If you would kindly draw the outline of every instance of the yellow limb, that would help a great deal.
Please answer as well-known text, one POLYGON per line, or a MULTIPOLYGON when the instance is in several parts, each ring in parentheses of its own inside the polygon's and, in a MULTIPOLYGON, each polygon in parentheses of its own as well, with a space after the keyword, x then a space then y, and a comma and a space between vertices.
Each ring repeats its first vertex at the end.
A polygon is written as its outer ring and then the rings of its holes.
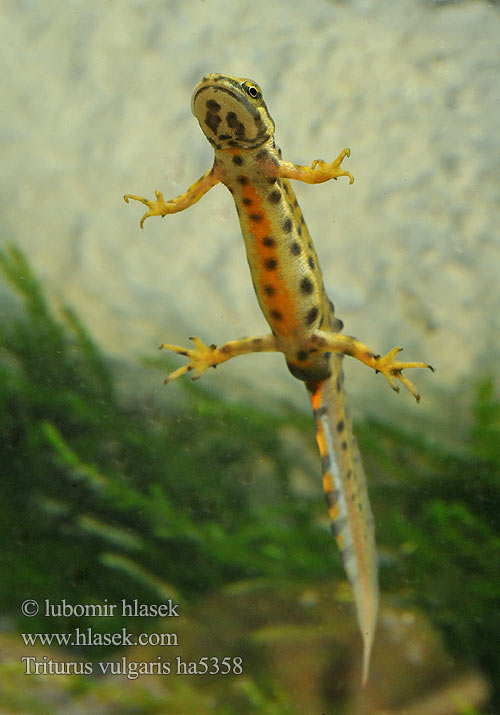
POLYGON ((341 166, 343 159, 350 156, 350 149, 345 148, 333 162, 329 163, 318 159, 313 161, 311 167, 297 165, 289 162, 281 161, 277 169, 277 176, 284 178, 298 180, 311 184, 322 183, 331 179, 336 179, 342 176, 348 176, 351 185, 355 179, 351 173, 342 169, 341 166))
POLYGON ((167 349, 189 358, 189 362, 173 372, 165 379, 165 384, 188 372, 193 371, 192 380, 197 379, 208 367, 214 367, 230 359, 243 354, 258 352, 269 352, 278 351, 275 338, 271 333, 263 337, 249 337, 228 342, 219 347, 212 345, 207 346, 197 337, 189 338, 196 344, 192 350, 169 344, 162 344, 159 349, 167 349))
POLYGON ((353 337, 344 335, 316 330, 309 340, 309 350, 319 352, 331 351, 351 356, 384 375, 393 389, 399 393, 398 380, 405 385, 418 402, 420 399, 420 395, 412 383, 402 374, 402 370, 410 368, 428 368, 434 372, 433 366, 423 362, 400 362, 395 359, 397 353, 401 351, 402 347, 396 347, 384 356, 374 354, 365 344, 353 337))
POLYGON ((128 194, 124 195, 124 200, 128 203, 131 198, 142 203, 148 207, 148 211, 141 217, 140 226, 142 228, 146 219, 152 216, 163 216, 179 212, 191 206, 201 199, 203 195, 220 181, 216 176, 214 168, 208 171, 182 194, 166 202, 160 190, 155 192, 156 200, 149 200, 138 195, 128 194))

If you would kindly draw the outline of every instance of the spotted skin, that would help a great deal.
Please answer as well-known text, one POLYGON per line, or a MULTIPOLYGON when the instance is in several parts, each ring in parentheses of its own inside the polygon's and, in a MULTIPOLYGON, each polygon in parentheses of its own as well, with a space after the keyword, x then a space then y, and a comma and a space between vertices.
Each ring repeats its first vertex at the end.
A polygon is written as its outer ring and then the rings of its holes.
POLYGON ((194 204, 215 184, 222 182, 234 197, 256 296, 272 332, 262 337, 250 337, 228 342, 219 347, 205 344, 195 336, 193 349, 167 344, 160 346, 188 358, 188 362, 167 377, 166 383, 189 372, 194 380, 206 370, 239 355, 254 352, 282 351, 291 374, 305 383, 311 399, 316 426, 316 438, 321 458, 324 492, 333 530, 353 592, 364 646, 362 682, 366 684, 378 610, 377 561, 373 521, 362 464, 347 412, 343 384, 342 357, 347 354, 384 375, 394 390, 398 391, 400 381, 419 399, 419 393, 402 372, 405 368, 432 367, 423 362, 398 362, 396 357, 401 348, 395 348, 382 358, 356 338, 339 334, 344 324, 336 317, 333 304, 327 297, 317 255, 290 181, 297 180, 313 184, 345 176, 353 183, 353 176, 342 168, 342 162, 351 153, 345 148, 331 164, 316 159, 309 168, 283 161, 274 140, 274 126, 259 88, 253 81, 219 74, 207 74, 195 88, 192 99, 192 110, 215 153, 214 165, 183 194, 166 202, 159 190, 154 201, 127 193, 125 200, 135 199, 148 207, 140 222, 141 229, 149 216, 163 216, 183 210, 194 204))

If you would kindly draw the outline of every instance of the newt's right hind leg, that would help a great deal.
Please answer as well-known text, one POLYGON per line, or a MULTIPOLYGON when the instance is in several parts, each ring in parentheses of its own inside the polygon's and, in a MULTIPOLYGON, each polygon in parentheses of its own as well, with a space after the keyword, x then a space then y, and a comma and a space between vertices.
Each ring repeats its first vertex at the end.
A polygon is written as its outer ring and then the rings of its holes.
POLYGON ((214 344, 207 346, 197 337, 190 338, 196 346, 192 349, 184 348, 169 344, 162 344, 159 349, 167 349, 189 358, 189 362, 171 373, 165 380, 165 384, 188 372, 193 371, 192 380, 199 378, 204 371, 210 367, 214 367, 226 361, 239 355, 257 352, 274 352, 278 350, 275 338, 271 333, 263 337, 249 337, 228 342, 219 347, 214 344))

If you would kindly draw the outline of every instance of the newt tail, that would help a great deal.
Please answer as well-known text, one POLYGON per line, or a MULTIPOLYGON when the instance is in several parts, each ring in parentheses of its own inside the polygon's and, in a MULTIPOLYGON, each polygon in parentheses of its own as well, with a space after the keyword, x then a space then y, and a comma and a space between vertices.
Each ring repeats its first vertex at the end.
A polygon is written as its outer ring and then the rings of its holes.
POLYGON ((364 471, 356 439, 353 433, 347 411, 343 383, 342 363, 340 356, 331 356, 332 374, 326 380, 306 385, 311 399, 316 428, 316 439, 321 458, 322 475, 325 498, 331 521, 331 527, 341 554, 343 565, 353 591, 359 625, 363 640, 362 686, 366 686, 377 618, 379 597, 376 547, 375 543, 374 522, 369 501, 364 471))

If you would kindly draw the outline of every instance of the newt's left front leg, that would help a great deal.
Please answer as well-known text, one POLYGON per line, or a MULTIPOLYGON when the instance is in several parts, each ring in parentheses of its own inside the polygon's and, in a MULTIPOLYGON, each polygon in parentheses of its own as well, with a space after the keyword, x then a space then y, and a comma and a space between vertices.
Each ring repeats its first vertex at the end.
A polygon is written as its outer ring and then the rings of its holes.
POLYGON ((311 184, 322 183, 332 179, 336 179, 342 176, 348 176, 350 185, 354 182, 354 178, 351 173, 341 168, 342 161, 346 158, 350 156, 350 149, 347 148, 342 150, 335 160, 329 163, 318 159, 313 161, 311 167, 298 165, 285 161, 281 161, 274 171, 278 177, 296 180, 311 184))
POLYGON ((195 345, 194 349, 189 349, 169 344, 162 344, 159 349, 167 349, 189 358, 189 362, 171 373, 165 380, 165 384, 188 372, 193 371, 192 380, 197 379, 208 367, 213 367, 239 355, 257 352, 273 352, 278 350, 275 337, 271 334, 261 337, 251 337, 230 341, 218 347, 214 344, 207 346, 197 337, 191 338, 195 345))

